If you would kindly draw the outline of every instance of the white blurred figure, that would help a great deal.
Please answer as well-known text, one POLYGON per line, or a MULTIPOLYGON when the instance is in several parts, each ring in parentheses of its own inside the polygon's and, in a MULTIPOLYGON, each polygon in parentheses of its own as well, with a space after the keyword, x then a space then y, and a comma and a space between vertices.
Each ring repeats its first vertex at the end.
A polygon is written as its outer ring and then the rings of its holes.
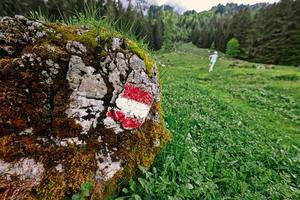
POLYGON ((218 52, 216 51, 214 51, 214 54, 210 55, 209 58, 210 63, 209 66, 209 72, 212 72, 213 71, 213 67, 214 67, 217 61, 218 57, 218 52))

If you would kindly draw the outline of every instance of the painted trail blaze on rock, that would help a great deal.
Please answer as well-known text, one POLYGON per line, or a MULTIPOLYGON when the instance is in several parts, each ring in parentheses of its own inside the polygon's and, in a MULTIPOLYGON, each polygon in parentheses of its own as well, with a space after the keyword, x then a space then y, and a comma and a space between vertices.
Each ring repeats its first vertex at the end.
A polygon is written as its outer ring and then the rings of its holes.
POLYGON ((0 199, 70 199, 74 193, 80 192, 80 184, 87 182, 93 183, 90 199, 106 199, 112 192, 116 190, 118 181, 131 178, 138 172, 138 166, 149 166, 164 144, 170 140, 170 135, 164 127, 160 107, 160 92, 155 64, 151 58, 131 41, 116 33, 102 29, 95 31, 90 30, 86 27, 69 27, 59 24, 46 24, 30 20, 22 16, 11 17, 0 17, 0 199))
POLYGON ((107 112, 107 117, 113 119, 116 123, 120 123, 122 128, 129 130, 139 128, 144 122, 149 113, 153 102, 153 98, 151 93, 139 87, 129 83, 126 83, 123 91, 116 101, 116 105, 118 109, 111 110, 107 112))
POLYGON ((141 88, 135 86, 131 84, 126 84, 124 90, 124 91, 121 95, 122 98, 125 98, 133 100, 140 103, 148 105, 150 107, 153 102, 153 98, 150 92, 146 91, 141 88))

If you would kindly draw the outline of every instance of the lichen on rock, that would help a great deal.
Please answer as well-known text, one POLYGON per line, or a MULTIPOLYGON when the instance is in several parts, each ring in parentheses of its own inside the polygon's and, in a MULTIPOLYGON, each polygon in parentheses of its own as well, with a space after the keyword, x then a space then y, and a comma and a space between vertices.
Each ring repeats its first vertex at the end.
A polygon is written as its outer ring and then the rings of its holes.
POLYGON ((3 16, 0 20, 0 192, 1 199, 59 199, 68 198, 80 190, 80 184, 89 181, 94 185, 91 199, 105 199, 115 190, 118 181, 129 179, 138 172, 138 165, 149 166, 164 144, 169 141, 170 135, 164 127, 160 104, 160 92, 155 62, 141 49, 133 42, 114 32, 109 33, 104 29, 96 30, 85 27, 68 26, 60 24, 49 24, 30 20, 22 16, 17 16, 13 18, 3 16))

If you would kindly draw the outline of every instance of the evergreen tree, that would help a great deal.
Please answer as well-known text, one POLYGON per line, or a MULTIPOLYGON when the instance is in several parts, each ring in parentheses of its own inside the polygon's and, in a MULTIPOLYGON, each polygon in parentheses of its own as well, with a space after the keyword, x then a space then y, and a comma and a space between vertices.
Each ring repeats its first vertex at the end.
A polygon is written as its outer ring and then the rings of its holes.
POLYGON ((286 55, 282 60, 282 63, 291 64, 296 66, 300 66, 300 13, 300 0, 297 0, 293 2, 291 7, 292 9, 290 13, 289 18, 290 23, 289 23, 287 28, 288 32, 288 38, 289 38, 286 44, 287 44, 287 48, 285 49, 287 54, 286 55))
POLYGON ((229 26, 229 28, 231 31, 231 33, 229 35, 230 39, 232 37, 236 38, 239 42, 240 43, 240 47, 241 55, 245 58, 247 57, 248 53, 249 44, 247 43, 249 42, 248 39, 249 33, 251 29, 252 24, 251 17, 250 9, 247 8, 240 11, 234 15, 229 26))
POLYGON ((162 20, 157 20, 154 25, 153 30, 153 42, 152 46, 154 50, 160 50, 162 48, 164 40, 164 34, 163 36, 164 30, 164 25, 162 20))
POLYGON ((194 45, 199 46, 199 44, 201 32, 200 26, 197 24, 193 30, 191 36, 191 40, 194 45))

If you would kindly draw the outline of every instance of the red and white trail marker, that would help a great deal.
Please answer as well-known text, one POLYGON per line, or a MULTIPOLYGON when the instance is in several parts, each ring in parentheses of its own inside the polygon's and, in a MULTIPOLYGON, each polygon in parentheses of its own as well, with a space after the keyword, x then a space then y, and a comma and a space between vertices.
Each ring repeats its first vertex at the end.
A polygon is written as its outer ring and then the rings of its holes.
POLYGON ((153 98, 151 94, 147 91, 128 82, 125 86, 124 90, 116 100, 116 104, 117 108, 109 110, 106 115, 107 117, 105 121, 105 125, 109 127, 114 128, 118 127, 116 123, 120 124, 122 129, 130 130, 138 128, 143 124, 151 108, 153 102, 153 98))

